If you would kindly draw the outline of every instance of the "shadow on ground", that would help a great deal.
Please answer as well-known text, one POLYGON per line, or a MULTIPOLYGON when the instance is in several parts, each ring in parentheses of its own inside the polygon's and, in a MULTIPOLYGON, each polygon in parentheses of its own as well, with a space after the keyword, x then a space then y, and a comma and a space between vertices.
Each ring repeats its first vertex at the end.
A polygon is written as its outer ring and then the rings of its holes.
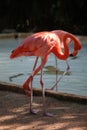
POLYGON ((38 109, 39 109, 39 111, 38 115, 31 115, 29 112, 29 99, 26 95, 20 94, 15 93, 6 91, 0 91, 0 129, 3 130, 30 130, 28 129, 35 130, 64 130, 68 129, 72 130, 86 130, 87 126, 87 105, 83 104, 73 103, 75 102, 62 101, 55 99, 51 97, 46 97, 46 99, 47 111, 48 111, 54 114, 54 116, 52 117, 47 117, 43 116, 42 103, 42 97, 35 96, 34 99, 33 108, 38 109))

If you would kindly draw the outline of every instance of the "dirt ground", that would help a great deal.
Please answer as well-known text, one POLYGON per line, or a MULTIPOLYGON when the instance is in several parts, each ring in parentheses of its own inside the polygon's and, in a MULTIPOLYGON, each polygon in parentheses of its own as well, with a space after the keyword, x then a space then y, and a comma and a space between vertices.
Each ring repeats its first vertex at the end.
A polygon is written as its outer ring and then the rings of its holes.
POLYGON ((43 116, 42 103, 42 97, 39 97, 35 96, 34 99, 33 108, 38 109, 39 111, 37 115, 31 115, 29 112, 29 99, 26 95, 14 93, 13 92, 1 91, 0 92, 0 130, 87 130, 87 105, 79 104, 71 102, 65 101, 60 101, 57 99, 52 98, 50 97, 46 97, 46 99, 47 111, 48 111, 54 114, 54 116, 53 117, 49 117, 43 116))

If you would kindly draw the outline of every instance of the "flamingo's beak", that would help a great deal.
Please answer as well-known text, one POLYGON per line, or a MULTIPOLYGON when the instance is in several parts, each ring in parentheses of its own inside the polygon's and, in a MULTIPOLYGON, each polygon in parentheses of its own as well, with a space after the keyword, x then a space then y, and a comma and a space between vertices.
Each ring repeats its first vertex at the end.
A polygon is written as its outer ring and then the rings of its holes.
POLYGON ((71 52, 69 56, 72 57, 77 55, 78 53, 78 51, 74 51, 72 54, 71 52))
POLYGON ((15 51, 13 50, 10 52, 13 53, 15 51))
POLYGON ((73 57, 73 54, 72 53, 68 56, 73 57))

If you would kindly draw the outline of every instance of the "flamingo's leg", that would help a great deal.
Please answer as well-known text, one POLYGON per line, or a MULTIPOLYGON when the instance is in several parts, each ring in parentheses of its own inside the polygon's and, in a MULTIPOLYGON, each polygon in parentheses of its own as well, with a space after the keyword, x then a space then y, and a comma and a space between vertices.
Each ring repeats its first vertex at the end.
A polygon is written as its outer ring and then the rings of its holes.
MULTIPOLYGON (((37 114, 38 110, 36 110, 32 109, 33 96, 33 91, 32 87, 33 83, 33 77, 32 75, 31 86, 31 90, 30 103, 30 113, 33 114, 37 114)), ((34 64, 32 73, 33 73, 36 67, 38 60, 39 56, 38 58, 37 56, 34 64)))
POLYGON ((37 114, 38 111, 37 111, 33 109, 32 108, 33 96, 33 87, 32 89, 33 83, 33 76, 32 75, 36 67, 38 60, 39 56, 38 58, 37 56, 34 64, 32 73, 30 77, 31 79, 31 83, 30 92, 29 90, 25 90, 26 94, 30 97, 30 113, 33 114, 37 114))
MULTIPOLYGON (((69 71, 70 67, 67 60, 66 59, 66 63, 67 67, 63 74, 62 75, 56 82, 51 89, 52 91, 56 86, 57 88, 57 85, 67 72, 69 71)), ((56 88, 56 90, 57 90, 57 89, 56 88)))
MULTIPOLYGON (((32 72, 33 73, 36 67, 38 60, 39 57, 36 57, 35 61, 32 72)), ((31 86, 33 86, 33 77, 31 81, 31 86)), ((32 97, 32 102, 33 100, 33 95, 32 97)), ((31 75, 32 75, 32 74, 31 73, 31 75)))
MULTIPOLYGON (((51 116, 49 117, 53 116, 53 114, 46 112, 46 108, 45 95, 45 90, 44 86, 43 77, 42 78, 43 74, 43 69, 42 67, 41 72, 40 82, 42 89, 42 94, 43 106, 43 114, 46 116, 51 116)), ((43 60, 43 59, 42 58, 42 60, 43 60)))
POLYGON ((32 109, 33 96, 33 90, 32 85, 33 77, 32 75, 31 84, 31 89, 30 102, 30 113, 33 114, 37 114, 38 112, 38 110, 36 110, 32 109))
POLYGON ((55 63, 56 63, 56 82, 55 83, 56 85, 53 85, 51 88, 51 89, 46 89, 46 90, 52 90, 56 88, 56 91, 58 91, 58 83, 57 82, 58 81, 58 62, 56 56, 55 56, 55 63), (57 84, 56 84, 57 83, 57 84))
POLYGON ((28 105, 30 105, 29 109, 30 113, 35 115, 39 112, 33 109, 32 108, 33 95, 33 91, 32 84, 33 76, 30 76, 26 82, 24 83, 23 87, 26 87, 27 85, 29 88, 28 89, 24 88, 24 89, 26 93, 30 98, 30 104, 28 105), (29 83, 31 80, 31 85, 29 86, 28 85, 28 81, 29 83))
POLYGON ((38 60, 39 56, 38 58, 37 56, 33 67, 33 72, 35 70, 38 60))
MULTIPOLYGON (((38 60, 39 57, 37 55, 33 68, 32 73, 33 73, 36 67, 38 60)), ((33 77, 32 79, 31 83, 32 81, 32 87, 33 85, 33 77)))
POLYGON ((46 63, 48 59, 48 56, 50 55, 46 55, 43 59, 40 65, 35 69, 33 71, 31 75, 30 77, 29 75, 29 77, 25 82, 23 86, 24 89, 26 93, 30 98, 30 113, 35 114, 37 114, 38 111, 33 110, 32 107, 32 101, 33 95, 32 82, 34 76, 43 68, 46 63), (31 86, 30 84, 31 82, 31 86))
MULTIPOLYGON (((56 66, 56 83, 58 80, 58 65, 57 58, 55 56, 56 66)), ((56 84, 56 91, 58 91, 58 84, 56 84)))

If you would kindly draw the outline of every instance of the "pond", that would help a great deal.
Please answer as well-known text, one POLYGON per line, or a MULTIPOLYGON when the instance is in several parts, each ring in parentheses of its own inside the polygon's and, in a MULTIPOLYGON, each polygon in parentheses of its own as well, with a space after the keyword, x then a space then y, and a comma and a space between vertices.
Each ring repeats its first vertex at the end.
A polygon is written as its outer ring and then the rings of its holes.
MULTIPOLYGON (((11 53, 12 50, 17 47, 24 38, 17 38, 19 39, 11 38, 2 38, 4 39, 0 39, 0 81, 3 81, 11 83, 15 83, 21 85, 23 84, 30 74, 31 74, 35 58, 36 57, 22 57, 15 59, 11 60, 9 57, 11 53)), ((85 37, 80 37, 79 35, 79 39, 81 40, 83 47, 83 48, 75 58, 70 57, 68 60, 69 66, 70 64, 70 69, 69 73, 64 76, 61 80, 58 85, 58 91, 61 92, 69 93, 83 96, 87 96, 87 44, 86 42, 87 38, 85 37)), ((53 54, 51 54, 48 61, 45 66, 44 68, 44 72, 43 79, 45 84, 45 88, 51 88, 54 84, 56 79, 55 70, 55 58, 53 54)), ((66 64, 65 61, 58 60, 59 76, 58 74, 59 78, 66 68, 66 64)), ((40 77, 40 73, 38 73, 37 76, 35 76, 33 84, 34 87, 41 87, 39 81, 40 77)), ((39 63, 37 64, 40 64, 40 60, 39 58, 39 63)))

